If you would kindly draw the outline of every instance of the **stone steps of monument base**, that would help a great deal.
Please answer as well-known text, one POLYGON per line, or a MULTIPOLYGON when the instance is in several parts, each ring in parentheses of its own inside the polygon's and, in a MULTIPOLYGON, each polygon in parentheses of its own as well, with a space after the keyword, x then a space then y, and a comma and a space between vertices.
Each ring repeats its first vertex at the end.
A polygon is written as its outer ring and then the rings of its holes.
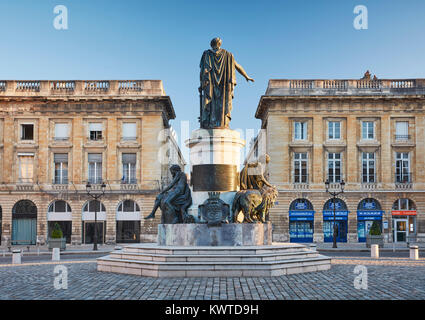
POLYGON ((331 266, 331 258, 320 255, 313 258, 291 259, 262 262, 219 262, 215 261, 205 262, 167 262, 115 259, 108 256, 97 259, 97 271, 110 272, 152 277, 238 277, 249 276, 253 277, 262 276, 277 276, 297 273, 310 272, 325 270, 329 270, 331 266))
POLYGON ((166 254, 155 254, 126 252, 121 250, 122 251, 117 251, 111 252, 109 257, 114 259, 135 260, 149 261, 172 262, 207 262, 212 261, 235 262, 255 262, 283 260, 306 258, 310 257, 311 258, 316 257, 320 254, 316 251, 303 251, 299 250, 294 252, 259 254, 205 254, 172 255, 166 254))
POLYGON ((252 255, 279 253, 281 254, 293 252, 307 251, 311 251, 308 247, 298 244, 292 244, 283 243, 285 244, 274 243, 273 245, 263 246, 222 246, 218 247, 204 246, 188 246, 184 247, 172 246, 159 246, 155 244, 141 244, 124 246, 122 250, 127 253, 152 254, 185 255, 212 254, 210 255, 226 255, 231 254, 252 255))

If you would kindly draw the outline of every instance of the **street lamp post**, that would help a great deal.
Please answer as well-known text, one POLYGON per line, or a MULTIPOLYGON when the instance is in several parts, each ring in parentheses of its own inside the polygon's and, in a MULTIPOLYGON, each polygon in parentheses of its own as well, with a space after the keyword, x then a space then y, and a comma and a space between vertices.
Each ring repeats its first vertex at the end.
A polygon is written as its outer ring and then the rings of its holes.
MULTIPOLYGON (((100 198, 104 195, 106 186, 104 182, 102 182, 101 187, 101 193, 92 193, 91 187, 91 183, 89 182, 87 182, 86 187, 87 194, 92 197, 96 201, 100 198)), ((97 251, 98 250, 97 245, 97 209, 96 202, 95 203, 95 218, 94 237, 93 241, 94 239, 93 251, 97 251)))
POLYGON ((330 183, 328 179, 327 179, 325 183, 326 188, 326 192, 330 194, 333 198, 333 244, 333 248, 337 248, 337 240, 336 242, 337 236, 337 231, 338 229, 336 223, 336 197, 344 192, 345 183, 343 179, 339 184, 341 188, 341 191, 332 191, 334 192, 329 191, 329 187, 330 183))

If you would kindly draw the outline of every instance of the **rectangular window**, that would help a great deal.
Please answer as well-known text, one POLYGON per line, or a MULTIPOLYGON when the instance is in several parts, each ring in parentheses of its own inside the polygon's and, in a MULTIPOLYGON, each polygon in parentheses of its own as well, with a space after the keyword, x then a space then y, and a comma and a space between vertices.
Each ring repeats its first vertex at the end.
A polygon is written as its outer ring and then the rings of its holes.
POLYGON ((123 172, 122 183, 131 184, 135 184, 136 182, 136 154, 134 153, 123 153, 122 156, 123 172))
POLYGON ((409 139, 408 130, 408 122, 406 121, 397 121, 396 124, 396 134, 395 136, 396 140, 407 140, 409 139))
POLYGON ((55 173, 54 182, 56 184, 68 184, 68 154, 59 154, 55 153, 54 156, 55 173))
POLYGON ((34 173, 34 156, 32 155, 18 155, 19 167, 19 182, 24 183, 33 183, 34 173))
POLYGON ((341 167, 342 169, 341 153, 328 153, 328 178, 330 183, 336 183, 341 181, 341 167))
POLYGON ((21 140, 34 140, 34 124, 22 124, 21 127, 21 140))
POLYGON ((294 153, 294 183, 307 183, 308 179, 307 175, 308 159, 307 153, 294 153))
POLYGON ((66 140, 69 138, 68 123, 55 123, 55 134, 54 139, 57 140, 66 140))
POLYGON ((102 123, 89 123, 89 136, 90 140, 96 141, 102 139, 102 123))
POLYGON ((362 121, 362 139, 367 140, 373 140, 374 138, 374 122, 372 121, 362 121))
POLYGON ((124 140, 136 140, 137 136, 137 124, 135 123, 123 123, 122 130, 122 135, 124 140))
POLYGON ((396 170, 395 174, 397 183, 408 183, 412 182, 410 170, 410 160, 409 153, 403 152, 397 152, 396 155, 396 170))
POLYGON ((99 154, 95 153, 89 153, 88 156, 88 171, 89 169, 88 176, 88 180, 89 182, 94 184, 98 184, 102 183, 102 155, 100 152, 99 154))
POLYGON ((365 183, 372 183, 376 182, 375 175, 375 153, 362 152, 362 182, 365 183))
POLYGON ((306 140, 307 138, 307 122, 295 122, 294 125, 294 134, 295 140, 306 140))
POLYGON ((328 124, 328 139, 340 139, 341 137, 341 132, 340 134, 341 128, 341 123, 338 121, 330 121, 328 124))

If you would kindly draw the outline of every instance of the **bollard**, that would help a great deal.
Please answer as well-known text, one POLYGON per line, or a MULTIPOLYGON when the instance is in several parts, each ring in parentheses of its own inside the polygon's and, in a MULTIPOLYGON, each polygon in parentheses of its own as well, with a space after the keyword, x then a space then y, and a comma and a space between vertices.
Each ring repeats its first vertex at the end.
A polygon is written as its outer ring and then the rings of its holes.
POLYGON ((12 253, 12 264, 21 264, 21 250, 13 250, 12 253))
POLYGON ((371 247, 371 257, 374 258, 379 258, 379 245, 377 244, 372 244, 371 247))
POLYGON ((311 244, 309 245, 310 249, 310 250, 315 251, 317 251, 317 244, 313 243, 315 244, 311 244))
POLYGON ((410 259, 414 260, 418 260, 419 258, 419 253, 418 246, 414 245, 413 245, 409 247, 410 251, 409 249, 410 255, 410 259))
POLYGON ((114 250, 122 250, 122 247, 120 246, 116 246, 115 245, 114 250))
POLYGON ((52 261, 60 261, 60 248, 53 248, 52 253, 52 261))

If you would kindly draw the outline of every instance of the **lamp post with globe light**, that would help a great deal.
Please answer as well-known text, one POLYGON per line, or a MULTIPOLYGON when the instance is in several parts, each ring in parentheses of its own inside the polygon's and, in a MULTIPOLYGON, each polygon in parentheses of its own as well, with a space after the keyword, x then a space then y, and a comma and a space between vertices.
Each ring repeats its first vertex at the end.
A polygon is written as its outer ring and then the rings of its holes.
POLYGON ((345 183, 343 179, 339 184, 341 191, 329 191, 329 187, 330 183, 328 179, 327 179, 325 183, 326 191, 328 193, 333 197, 333 244, 333 248, 337 248, 337 231, 338 229, 336 223, 336 197, 344 192, 345 183))
POLYGON ((86 187, 87 194, 92 197, 95 201, 95 220, 94 237, 93 241, 94 239, 93 251, 97 251, 98 250, 97 245, 97 240, 98 236, 97 231, 97 203, 98 199, 102 197, 105 193, 105 190, 106 186, 104 182, 102 182, 101 187, 101 193, 93 193, 92 187, 90 182, 91 181, 87 182, 86 187))

